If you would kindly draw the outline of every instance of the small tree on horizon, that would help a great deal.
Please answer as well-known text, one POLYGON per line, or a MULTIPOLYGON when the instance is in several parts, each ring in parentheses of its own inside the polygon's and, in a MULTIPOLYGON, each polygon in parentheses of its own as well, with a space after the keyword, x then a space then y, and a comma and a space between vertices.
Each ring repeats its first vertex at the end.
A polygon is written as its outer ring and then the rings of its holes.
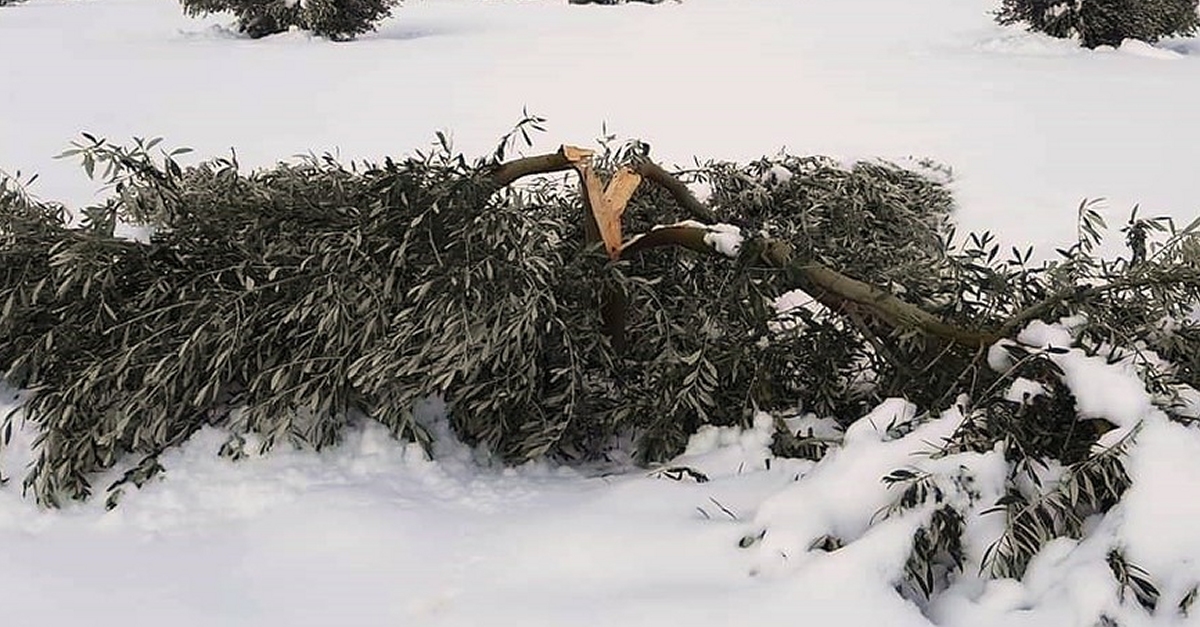
POLYGON ((1025 24, 1029 30, 1043 33, 1059 38, 1079 38, 1083 47, 1118 46, 1127 38, 1153 43, 1164 37, 1193 34, 1198 26, 1197 0, 1004 0, 995 14, 996 21, 1002 25, 1025 24))
POLYGON ((223 12, 233 12, 238 18, 238 30, 253 38, 260 38, 296 27, 335 41, 344 41, 373 30, 378 22, 390 16, 392 10, 400 0, 180 0, 186 13, 192 16, 223 12))

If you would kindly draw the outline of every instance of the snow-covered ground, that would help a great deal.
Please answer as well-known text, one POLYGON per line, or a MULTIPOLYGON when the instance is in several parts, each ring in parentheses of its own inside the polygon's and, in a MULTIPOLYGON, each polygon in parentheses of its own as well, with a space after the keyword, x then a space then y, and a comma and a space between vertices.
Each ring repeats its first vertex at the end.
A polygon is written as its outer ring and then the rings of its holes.
MULTIPOLYGON (((443 128, 468 155, 485 153, 526 109, 549 119, 535 150, 588 142, 606 129, 649 141, 660 160, 686 164, 694 156, 745 160, 782 149, 843 157, 930 158, 952 167, 963 229, 992 229, 1007 243, 1057 244, 1075 237, 1075 207, 1084 198, 1107 197, 1112 224, 1138 202, 1144 216, 1167 214, 1188 222, 1200 208, 1200 40, 1188 39, 1094 51, 991 24, 992 0, 690 0, 653 6, 567 6, 563 0, 410 0, 375 33, 341 45, 292 33, 252 42, 229 34, 226 18, 188 19, 171 0, 31 0, 0 9, 0 170, 41 174, 33 192, 77 206, 95 199, 96 186, 73 163, 51 159, 83 130, 115 139, 154 135, 212 156, 234 148, 246 166, 264 165, 296 153, 335 151, 345 159, 374 158, 424 147, 443 128)), ((281 451, 235 464, 215 457, 221 434, 203 433, 165 458, 166 475, 105 513, 100 501, 46 514, 18 496, 26 433, 0 457, 5 476, 18 477, 0 492, 0 616, 10 625, 471 625, 914 625, 1093 626, 1105 614, 1123 625, 1188 623, 1180 613, 1113 606, 1117 591, 1103 558, 1115 544, 1155 575, 1168 610, 1200 580, 1200 489, 1200 434, 1165 422, 1119 365, 1102 367, 1072 355, 1075 392, 1122 426, 1146 420, 1130 469, 1136 483, 1122 505, 1084 542, 1057 541, 1039 556, 1024 584, 967 577, 924 614, 892 589, 921 511, 870 526, 870 517, 892 497, 878 478, 900 466, 935 463, 917 455, 961 418, 950 413, 893 442, 872 427, 909 410, 889 403, 852 429, 845 448, 819 464, 767 458, 768 429, 703 432, 680 462, 709 474, 709 483, 678 482, 642 471, 491 466, 444 437, 434 462, 365 425, 338 448, 323 452, 281 451), (808 552, 809 542, 829 532, 851 542, 836 553, 808 552)), ((971 471, 987 506, 996 496, 995 458, 951 458, 971 471)), ((974 557, 997 532, 985 519, 972 533, 974 557)))

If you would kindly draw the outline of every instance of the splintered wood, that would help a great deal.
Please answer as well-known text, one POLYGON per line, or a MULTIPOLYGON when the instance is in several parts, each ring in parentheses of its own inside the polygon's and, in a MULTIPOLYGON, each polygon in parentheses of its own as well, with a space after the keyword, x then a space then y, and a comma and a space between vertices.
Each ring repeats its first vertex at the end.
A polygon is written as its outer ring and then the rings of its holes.
POLYGON ((614 260, 620 257, 622 245, 621 219, 628 203, 642 180, 642 176, 629 167, 620 167, 605 185, 591 167, 592 150, 563 145, 560 153, 570 161, 581 177, 585 194, 585 199, 596 229, 609 257, 614 260))

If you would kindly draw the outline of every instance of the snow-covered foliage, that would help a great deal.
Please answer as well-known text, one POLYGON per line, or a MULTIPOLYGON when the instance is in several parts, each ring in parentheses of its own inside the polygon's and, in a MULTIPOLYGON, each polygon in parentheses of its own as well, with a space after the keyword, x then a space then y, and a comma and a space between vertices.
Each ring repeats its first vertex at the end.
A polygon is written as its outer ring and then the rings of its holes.
POLYGON ((684 220, 668 225, 655 225, 653 229, 680 227, 699 229, 705 232, 703 240, 705 244, 721 255, 732 258, 738 258, 744 239, 741 228, 735 225, 722 223, 707 224, 693 220, 684 220))

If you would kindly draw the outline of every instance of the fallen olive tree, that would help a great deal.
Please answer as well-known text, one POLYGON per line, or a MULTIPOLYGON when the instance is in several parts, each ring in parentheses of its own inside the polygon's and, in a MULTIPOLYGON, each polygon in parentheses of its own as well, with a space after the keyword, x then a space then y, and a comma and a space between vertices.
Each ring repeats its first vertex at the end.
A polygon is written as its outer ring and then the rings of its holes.
MULTIPOLYGON (((0 186, 0 362, 6 382, 23 391, 21 409, 3 423, 6 444, 18 419, 33 423, 37 457, 23 483, 45 505, 90 496, 95 474, 120 463, 129 471, 109 489, 112 504, 125 483, 140 484, 159 470, 157 455, 209 424, 231 434, 221 453, 237 458, 252 440, 264 451, 283 439, 318 447, 335 444, 347 423, 375 419, 401 437, 428 442, 428 428, 413 418, 413 404, 432 395, 445 398, 457 437, 512 463, 545 456, 568 460, 598 458, 629 445, 643 462, 667 459, 703 424, 746 425, 756 411, 810 413, 848 424, 884 397, 903 396, 932 411, 949 406, 966 393, 980 407, 993 407, 999 384, 1017 376, 1054 377, 1031 359, 999 373, 986 366, 987 348, 1031 321, 1083 315, 1081 346, 1139 345, 1178 365, 1153 379, 1162 390, 1200 383, 1200 334, 1183 322, 1200 296, 1200 264, 1194 226, 1179 230, 1167 220, 1130 218, 1127 257, 1105 260, 1094 253, 1103 224, 1091 204, 1080 207, 1080 238, 1051 261, 1034 263, 1029 250, 1003 255, 989 234, 958 238, 951 223, 952 197, 933 176, 879 161, 844 167, 829 158, 782 155, 746 164, 711 162, 674 174, 653 161, 645 144, 605 145, 599 153, 567 146, 549 154, 506 160, 514 140, 539 121, 530 118, 485 158, 471 161, 453 152, 443 137, 428 154, 346 166, 325 155, 245 173, 232 155, 184 167, 152 140, 121 147, 88 135, 69 152, 109 185, 110 197, 73 223, 62 205, 33 198, 11 177, 0 186), (152 233, 139 241, 117 236, 118 222, 146 225, 152 233), (712 191, 703 201, 690 191, 699 183, 712 191)), ((1058 417, 966 431, 973 447, 1022 436, 1038 454, 1077 455, 1099 437, 1096 432, 1047 433, 1071 415, 1072 404, 1045 407, 1058 417)), ((777 452, 817 457, 827 446, 781 429, 777 452)))

